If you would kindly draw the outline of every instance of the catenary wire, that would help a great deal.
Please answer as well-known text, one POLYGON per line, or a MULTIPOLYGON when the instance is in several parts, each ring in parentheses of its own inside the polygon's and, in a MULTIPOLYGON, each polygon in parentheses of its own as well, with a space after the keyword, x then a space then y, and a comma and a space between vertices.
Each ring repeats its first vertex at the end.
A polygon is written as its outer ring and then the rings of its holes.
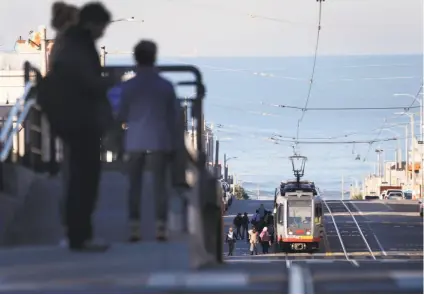
POLYGON ((306 101, 304 106, 302 112, 301 116, 297 123, 297 127, 296 138, 299 138, 300 127, 300 123, 301 123, 304 117, 310 98, 312 91, 313 83, 314 81, 316 64, 318 52, 320 37, 321 28, 322 12, 322 4, 323 0, 316 0, 319 2, 318 17, 318 21, 317 34, 315 48, 314 57, 311 76, 309 83, 308 91, 306 101))

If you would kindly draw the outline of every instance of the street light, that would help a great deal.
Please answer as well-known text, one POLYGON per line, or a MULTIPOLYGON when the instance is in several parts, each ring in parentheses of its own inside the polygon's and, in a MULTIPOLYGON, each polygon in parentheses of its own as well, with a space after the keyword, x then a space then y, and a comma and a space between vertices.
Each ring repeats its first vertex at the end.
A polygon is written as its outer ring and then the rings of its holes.
POLYGON ((423 99, 418 99, 418 97, 419 95, 423 95, 423 93, 418 93, 418 95, 415 96, 415 95, 403 93, 396 93, 392 95, 397 97, 402 96, 413 98, 414 100, 413 102, 417 101, 420 105, 420 123, 421 141, 423 141, 424 139, 424 121, 423 123, 424 117, 424 108, 423 99))
POLYGON ((397 137, 396 140, 397 144, 396 157, 396 165, 398 169, 401 167, 400 156, 399 158, 400 150, 400 141, 399 143, 400 134, 397 132, 388 128, 380 129, 383 131, 387 131, 392 133, 397 137))
MULTIPOLYGON (((106 62, 106 56, 108 53, 105 46, 101 46, 100 51, 100 58, 101 66, 104 67, 106 62)), ((128 17, 130 18, 123 18, 117 19, 110 21, 110 24, 120 22, 144 22, 144 20, 141 20, 139 21, 133 17, 128 17)))
POLYGON ((290 156, 289 158, 292 163, 292 167, 295 178, 296 177, 298 185, 299 187, 300 179, 304 174, 305 165, 307 160, 307 157, 298 155, 293 155, 295 156, 290 156))
POLYGON ((228 161, 233 160, 231 159, 235 159, 239 158, 236 156, 228 158, 227 158, 226 154, 224 152, 224 180, 227 181, 228 176, 228 172, 227 165, 228 161))
POLYGON ((124 22, 144 22, 144 20, 140 20, 140 21, 137 20, 133 17, 129 17, 131 18, 122 18, 114 20, 113 20, 109 23, 124 22))
MULTIPOLYGON (((415 143, 414 126, 414 114, 405 112, 399 112, 401 113, 396 113, 394 114, 409 116, 410 120, 411 138, 411 148, 412 152, 411 156, 412 158, 411 163, 412 183, 412 190, 414 190, 415 186, 415 148, 414 141, 415 143)), ((406 166, 407 169, 405 170, 409 171, 408 162, 406 166)))

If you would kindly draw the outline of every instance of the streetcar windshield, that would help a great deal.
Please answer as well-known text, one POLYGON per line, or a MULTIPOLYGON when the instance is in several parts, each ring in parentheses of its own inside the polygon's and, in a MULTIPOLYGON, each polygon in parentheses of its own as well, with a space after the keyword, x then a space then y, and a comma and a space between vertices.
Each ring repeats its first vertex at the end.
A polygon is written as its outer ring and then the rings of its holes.
POLYGON ((289 200, 288 203, 288 210, 287 215, 288 227, 293 228, 310 228, 312 219, 311 201, 301 200, 289 200))

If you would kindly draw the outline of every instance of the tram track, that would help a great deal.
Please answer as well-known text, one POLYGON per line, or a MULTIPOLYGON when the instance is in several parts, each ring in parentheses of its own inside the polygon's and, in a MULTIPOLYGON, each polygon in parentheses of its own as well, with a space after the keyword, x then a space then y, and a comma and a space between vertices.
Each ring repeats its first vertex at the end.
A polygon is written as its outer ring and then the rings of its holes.
POLYGON ((355 265, 357 264, 356 260, 358 256, 352 254, 360 252, 364 255, 359 258, 376 260, 377 259, 364 231, 352 211, 344 201, 327 201, 323 200, 324 208, 324 214, 329 217, 324 223, 327 241, 329 249, 326 249, 327 253, 336 252, 342 252, 347 260, 355 265))

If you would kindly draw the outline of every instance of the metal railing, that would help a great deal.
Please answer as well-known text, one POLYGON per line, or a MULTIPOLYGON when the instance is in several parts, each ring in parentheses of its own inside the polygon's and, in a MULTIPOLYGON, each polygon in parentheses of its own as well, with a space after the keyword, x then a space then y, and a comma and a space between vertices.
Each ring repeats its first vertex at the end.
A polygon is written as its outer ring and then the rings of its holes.
POLYGON ((4 127, 6 131, 8 128, 10 132, 4 132, 5 135, 3 135, 3 130, 2 128, 1 140, 2 144, 2 148, 0 154, 0 162, 4 162, 9 156, 11 150, 13 146, 13 141, 14 137, 19 133, 21 124, 23 124, 27 117, 31 109, 36 103, 36 99, 30 99, 25 102, 23 109, 18 118, 15 122, 15 127, 10 131, 11 126, 13 126, 13 119, 16 115, 11 112, 9 115, 4 127), (8 119, 13 118, 10 120, 8 119))
POLYGON ((33 87, 33 83, 31 82, 27 82, 24 87, 24 92, 22 96, 18 97, 14 105, 11 109, 8 115, 7 119, 2 127, 0 134, 0 142, 3 143, 6 141, 13 125, 14 121, 14 117, 16 117, 21 109, 23 104, 24 104, 33 87))
MULTIPOLYGON (((184 207, 191 205, 198 211, 196 220, 201 230, 195 234, 202 243, 209 255, 213 256, 216 262, 222 262, 222 246, 223 242, 221 206, 221 201, 217 191, 217 184, 215 176, 206 170, 206 156, 203 145, 204 122, 203 117, 203 100, 205 96, 205 89, 200 71, 196 67, 189 65, 178 65, 174 66, 161 66, 157 67, 158 72, 175 73, 191 73, 194 77, 194 81, 184 81, 176 84, 180 86, 194 86, 195 94, 192 98, 184 100, 192 105, 190 114, 196 122, 196 153, 189 155, 183 144, 182 148, 187 155, 187 160, 196 175, 196 185, 192 187, 194 199, 188 198, 184 200, 184 207)), ((44 132, 50 131, 41 128, 42 110, 37 106, 36 93, 37 82, 41 81, 41 74, 27 62, 25 66, 25 86, 24 93, 10 112, 5 125, 1 131, 0 138, 5 143, 1 150, 0 157, 0 166, 7 157, 13 145, 13 137, 19 131, 19 127, 13 127, 13 118, 19 114, 16 125, 25 124, 25 149, 24 160, 25 166, 37 171, 38 163, 42 164, 42 138, 44 132), (30 81, 30 72, 35 72, 36 78, 34 82, 30 81)), ((135 72, 135 67, 104 67, 104 75, 110 75, 118 78, 131 71, 135 72)), ((49 148, 50 162, 57 162, 56 153, 52 151, 53 146, 52 142, 57 139, 50 132, 49 136, 51 142, 49 148)), ((185 118, 184 126, 186 130, 187 118, 185 118)), ((184 214, 188 216, 188 211, 184 208, 184 214)), ((181 130, 182 137, 185 131, 181 130)), ((183 112, 187 114, 186 108, 183 112)))

